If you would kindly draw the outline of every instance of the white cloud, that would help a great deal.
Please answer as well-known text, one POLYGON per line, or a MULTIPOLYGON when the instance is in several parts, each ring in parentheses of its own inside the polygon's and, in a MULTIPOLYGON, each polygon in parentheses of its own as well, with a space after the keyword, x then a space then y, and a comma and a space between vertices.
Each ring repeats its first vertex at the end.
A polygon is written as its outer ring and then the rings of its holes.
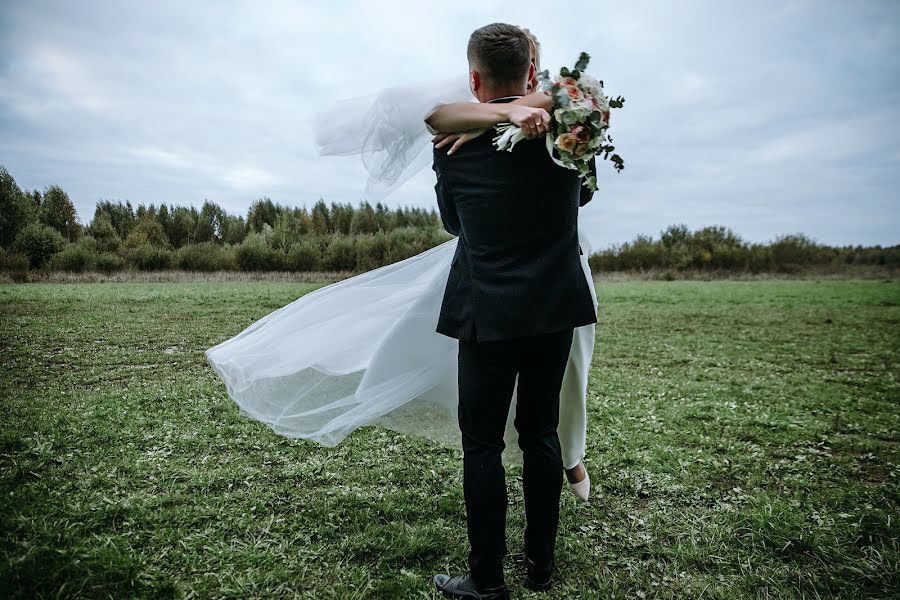
MULTIPOLYGON (((798 230, 829 243, 897 243, 900 229, 900 140, 895 132, 900 103, 900 5, 890 0, 861 3, 783 2, 600 2, 584 7, 590 16, 574 24, 567 12, 548 10, 546 2, 461 0, 440 4, 404 1, 122 3, 91 0, 76 3, 29 0, 9 0, 0 4, 0 160, 25 188, 60 184, 72 195, 82 219, 90 219, 97 199, 113 197, 139 202, 200 203, 207 198, 242 214, 254 199, 264 195, 283 203, 312 205, 316 200, 358 202, 366 176, 357 158, 317 158, 311 139, 314 114, 339 99, 371 93, 382 87, 443 78, 465 70, 465 45, 471 29, 496 19, 528 26, 541 37, 547 68, 571 62, 581 49, 592 53, 592 65, 612 93, 626 96, 625 108, 614 115, 613 136, 628 166, 620 175, 606 169, 595 201, 585 209, 584 221, 595 248, 624 241, 675 223, 728 225, 747 238, 760 241, 798 230)), ((386 202, 434 207, 431 170, 424 169, 386 202)))

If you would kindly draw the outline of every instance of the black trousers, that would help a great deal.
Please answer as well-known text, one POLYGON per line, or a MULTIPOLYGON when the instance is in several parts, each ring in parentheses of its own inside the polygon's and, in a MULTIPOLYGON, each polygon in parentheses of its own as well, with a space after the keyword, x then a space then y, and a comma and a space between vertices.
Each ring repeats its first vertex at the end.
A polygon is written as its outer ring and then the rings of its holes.
POLYGON ((504 433, 514 387, 517 394, 517 410, 515 422, 523 455, 523 482, 526 517, 525 548, 527 557, 541 566, 552 562, 558 526, 563 468, 558 434, 560 387, 572 344, 573 329, 537 336, 490 342, 460 342, 458 360, 459 418, 464 454, 464 490, 470 546, 469 567, 479 587, 494 587, 504 584, 502 561, 507 552, 505 531, 507 502, 505 474, 501 459, 504 448, 504 433))

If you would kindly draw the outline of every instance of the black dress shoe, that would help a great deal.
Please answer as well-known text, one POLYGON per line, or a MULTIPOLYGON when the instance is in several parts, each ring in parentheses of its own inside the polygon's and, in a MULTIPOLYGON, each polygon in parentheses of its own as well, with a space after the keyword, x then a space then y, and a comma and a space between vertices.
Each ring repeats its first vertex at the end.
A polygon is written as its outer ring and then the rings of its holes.
POLYGON ((442 592, 446 597, 473 600, 509 600, 510 597, 508 589, 505 585, 492 588, 478 588, 471 576, 471 573, 468 572, 463 575, 453 577, 443 574, 438 574, 434 576, 434 582, 438 590, 442 592))
POLYGON ((526 555, 525 559, 527 575, 525 584, 530 590, 537 591, 546 591, 550 589, 552 585, 551 575, 552 565, 540 566, 533 562, 526 555))

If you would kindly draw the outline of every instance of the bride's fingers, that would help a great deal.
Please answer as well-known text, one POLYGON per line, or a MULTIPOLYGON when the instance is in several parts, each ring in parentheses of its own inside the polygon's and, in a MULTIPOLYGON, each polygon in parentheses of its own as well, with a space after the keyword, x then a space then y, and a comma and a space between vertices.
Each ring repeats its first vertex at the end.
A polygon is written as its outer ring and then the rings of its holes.
POLYGON ((538 114, 537 119, 535 123, 535 128, 538 135, 542 135, 547 133, 549 131, 550 117, 549 113, 545 110, 541 110, 538 114))
POLYGON ((436 147, 440 148, 441 146, 437 144, 441 143, 451 135, 447 133, 438 133, 431 140, 433 144, 436 144, 436 147))
POLYGON ((444 136, 440 141, 435 144, 435 149, 439 149, 459 139, 459 137, 454 135, 446 134, 441 134, 444 136))
POLYGON ((454 143, 448 152, 448 156, 454 154, 467 140, 465 136, 460 136, 454 143))

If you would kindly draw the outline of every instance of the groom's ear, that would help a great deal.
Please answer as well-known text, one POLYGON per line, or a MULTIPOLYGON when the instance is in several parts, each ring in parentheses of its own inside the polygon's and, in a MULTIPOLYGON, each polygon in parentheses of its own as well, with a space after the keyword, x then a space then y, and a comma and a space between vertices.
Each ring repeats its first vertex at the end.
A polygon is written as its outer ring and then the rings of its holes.
POLYGON ((532 60, 529 64, 529 68, 527 77, 526 82, 530 82, 534 80, 536 75, 536 70, 535 65, 533 61, 532 60))
POLYGON ((473 94, 477 96, 477 91, 482 87, 482 83, 480 74, 474 69, 470 69, 470 87, 473 94))

